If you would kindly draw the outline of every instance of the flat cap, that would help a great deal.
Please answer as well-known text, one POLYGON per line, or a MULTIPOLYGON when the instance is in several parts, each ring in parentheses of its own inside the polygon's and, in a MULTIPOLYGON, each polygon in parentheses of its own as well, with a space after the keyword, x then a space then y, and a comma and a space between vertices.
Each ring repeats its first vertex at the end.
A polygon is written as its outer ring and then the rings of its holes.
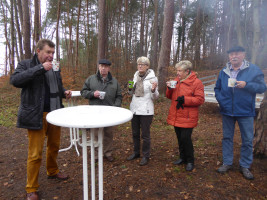
POLYGON ((105 59, 100 59, 98 63, 101 64, 107 65, 111 65, 111 62, 109 60, 105 59))
POLYGON ((245 52, 245 49, 243 47, 239 46, 235 46, 231 48, 227 51, 228 54, 234 52, 245 52))

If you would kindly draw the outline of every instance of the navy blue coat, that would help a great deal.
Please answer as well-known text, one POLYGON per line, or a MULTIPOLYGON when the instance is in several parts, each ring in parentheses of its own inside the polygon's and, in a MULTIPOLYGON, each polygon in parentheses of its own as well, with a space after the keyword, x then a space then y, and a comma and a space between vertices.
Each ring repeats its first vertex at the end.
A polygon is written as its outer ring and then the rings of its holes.
POLYGON ((228 78, 230 78, 230 63, 228 63, 226 67, 220 71, 216 85, 214 89, 216 98, 220 106, 220 112, 225 115, 232 116, 244 116, 249 117, 255 116, 255 101, 256 93, 263 93, 266 89, 266 84, 264 81, 264 75, 258 66, 245 61, 245 67, 238 73, 237 77, 237 81, 245 81, 246 85, 244 88, 228 87, 228 78))

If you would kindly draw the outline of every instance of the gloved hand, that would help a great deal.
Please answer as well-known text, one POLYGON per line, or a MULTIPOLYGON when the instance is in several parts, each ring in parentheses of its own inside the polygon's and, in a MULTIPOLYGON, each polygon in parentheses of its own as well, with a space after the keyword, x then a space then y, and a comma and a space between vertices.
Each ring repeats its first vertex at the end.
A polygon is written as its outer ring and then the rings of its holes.
POLYGON ((184 103, 184 96, 179 96, 176 101, 177 101, 176 109, 177 108, 178 110, 181 106, 182 109, 184 109, 183 105, 184 103))

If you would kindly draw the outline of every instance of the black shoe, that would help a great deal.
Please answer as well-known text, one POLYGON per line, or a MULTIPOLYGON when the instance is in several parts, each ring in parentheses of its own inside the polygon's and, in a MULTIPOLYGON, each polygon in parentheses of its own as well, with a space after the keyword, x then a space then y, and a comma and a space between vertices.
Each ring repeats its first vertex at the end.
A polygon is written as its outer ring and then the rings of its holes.
POLYGON ((128 161, 133 160, 140 157, 140 154, 135 154, 135 153, 131 155, 127 158, 128 161))
POLYGON ((244 177, 245 178, 249 180, 253 180, 254 178, 253 174, 252 174, 248 168, 245 168, 240 166, 240 173, 242 173, 244 177))
POLYGON ((227 165, 223 164, 222 166, 218 168, 217 172, 221 173, 221 174, 225 173, 229 170, 232 169, 232 165, 227 165))
POLYGON ((175 165, 180 165, 185 163, 186 162, 182 159, 180 158, 172 163, 175 165))
POLYGON ((149 161, 149 158, 143 157, 139 165, 142 166, 147 165, 149 161))
POLYGON ((194 168, 194 164, 192 163, 187 163, 186 168, 185 167, 186 171, 192 171, 194 168))

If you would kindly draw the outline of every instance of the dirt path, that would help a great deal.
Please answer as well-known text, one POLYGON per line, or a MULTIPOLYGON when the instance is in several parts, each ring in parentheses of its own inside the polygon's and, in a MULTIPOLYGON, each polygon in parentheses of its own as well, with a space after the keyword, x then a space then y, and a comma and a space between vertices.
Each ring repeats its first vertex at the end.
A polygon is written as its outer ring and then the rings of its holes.
MULTIPOLYGON (((126 161, 126 157, 132 153, 133 144, 132 143, 130 123, 125 124, 117 127, 117 132, 115 137, 114 148, 115 161, 111 163, 104 161, 104 199, 113 200, 134 199, 156 199, 160 200, 167 199, 256 199, 267 199, 267 160, 254 159, 252 170, 256 180, 250 181, 244 179, 238 170, 238 164, 240 141, 240 134, 237 130, 234 142, 235 152, 235 156, 234 169, 225 175, 221 175, 216 172, 221 160, 221 140, 222 136, 221 123, 221 118, 217 107, 213 104, 205 104, 201 107, 200 120, 199 126, 194 129, 193 139, 196 161, 195 160, 196 167, 193 172, 189 173, 185 171, 183 166, 175 166, 171 163, 177 158, 178 151, 177 146, 177 141, 172 127, 166 124, 166 114, 168 105, 164 102, 157 102, 156 114, 152 126, 152 153, 149 165, 142 167, 139 166, 140 159, 133 161, 126 161)), ((1 148, 0 155, 0 200, 24 199, 25 195, 24 190, 26 179, 27 133, 25 129, 10 128, 0 127, 0 144, 1 148)), ((83 198, 82 175, 82 156, 78 156, 73 148, 70 151, 59 153, 58 161, 61 170, 69 174, 71 178, 69 180, 62 182, 47 179, 45 169, 45 162, 42 163, 39 179, 42 200, 51 200, 55 199, 70 200, 79 200, 83 198)), ((62 147, 67 147, 69 143, 68 129, 62 129, 62 147)))

